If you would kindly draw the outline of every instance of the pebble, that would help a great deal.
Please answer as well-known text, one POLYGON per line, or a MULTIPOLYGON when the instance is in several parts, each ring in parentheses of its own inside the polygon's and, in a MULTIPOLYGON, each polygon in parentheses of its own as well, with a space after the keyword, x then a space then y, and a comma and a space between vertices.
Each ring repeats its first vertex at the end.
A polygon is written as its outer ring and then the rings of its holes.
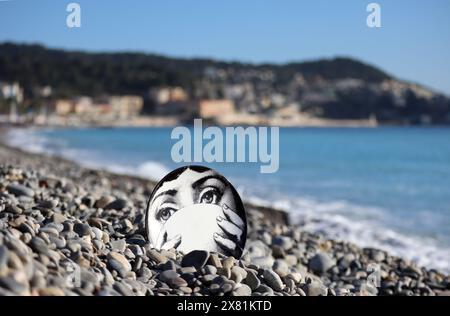
POLYGON ((306 290, 306 294, 309 296, 326 296, 328 292, 327 291, 327 287, 325 286, 321 283, 315 281, 311 282, 313 283, 307 284, 306 290))
POLYGON ((265 269, 263 274, 264 278, 264 279, 266 282, 273 290, 278 291, 282 291, 284 287, 284 285, 281 279, 278 274, 277 274, 271 270, 269 270, 265 269))
POLYGON ((232 295, 235 296, 250 296, 252 292, 251 288, 247 285, 245 284, 240 284, 233 290, 232 295))
POLYGON ((247 275, 244 281, 252 290, 253 291, 257 289, 261 284, 261 283, 255 272, 251 271, 252 270, 247 270, 247 275))
POLYGON ((219 258, 219 256, 215 253, 211 253, 209 257, 207 263, 217 268, 222 268, 222 263, 219 258))
POLYGON ((104 208, 109 204, 114 201, 114 198, 110 196, 104 196, 95 202, 94 207, 97 208, 104 208))
POLYGON ((288 274, 287 277, 288 278, 292 279, 296 284, 301 282, 302 278, 301 274, 297 272, 292 272, 288 274))
POLYGON ((175 271, 177 270, 177 266, 175 262, 171 259, 165 262, 166 263, 161 263, 161 264, 157 266, 163 270, 171 270, 175 271))
POLYGON ((164 282, 168 282, 171 278, 172 279, 176 277, 179 277, 179 275, 176 271, 170 270, 166 270, 159 274, 158 278, 162 281, 164 282))
POLYGON ((121 254, 116 252, 110 251, 107 256, 109 265, 115 270, 123 276, 126 275, 127 272, 131 271, 131 265, 127 259, 121 254))
POLYGON ((37 237, 33 237, 31 240, 30 245, 34 251, 44 254, 48 253, 48 248, 46 243, 41 238, 37 237))
POLYGON ((91 230, 89 225, 87 224, 80 223, 76 223, 73 228, 74 232, 76 232, 80 237, 89 235, 91 234, 91 230))
POLYGON ((221 288, 224 293, 228 293, 232 291, 233 289, 233 285, 229 283, 226 283, 222 285, 222 288, 221 288))
POLYGON ((174 288, 187 287, 188 285, 186 281, 182 278, 180 277, 176 277, 167 281, 167 283, 170 287, 174 288))
POLYGON ((44 208, 52 209, 58 206, 58 201, 56 200, 45 200, 40 202, 39 202, 38 206, 44 208))
POLYGON ((67 219, 67 217, 59 213, 54 213, 52 216, 52 222, 57 223, 62 223, 66 221, 67 219))
POLYGON ((17 184, 9 184, 6 188, 7 191, 16 196, 21 196, 34 197, 35 193, 32 189, 27 187, 23 185, 17 184))
POLYGON ((280 259, 276 259, 273 265, 273 270, 281 277, 282 277, 286 276, 289 272, 289 267, 285 260, 280 259))
POLYGON ((275 236, 272 240, 272 245, 278 246, 282 248, 284 250, 290 250, 293 246, 294 242, 293 241, 290 237, 282 236, 275 236))
POLYGON ((231 274, 230 278, 237 283, 241 283, 241 281, 247 277, 247 271, 241 267, 237 266, 233 266, 231 269, 231 274))
POLYGON ((128 204, 128 201, 124 199, 117 199, 113 201, 104 206, 105 209, 109 209, 120 210, 124 209, 128 204))
POLYGON ((274 263, 275 259, 271 257, 258 257, 256 258, 252 258, 251 261, 253 264, 261 268, 268 269, 272 267, 274 263))
POLYGON ((0 245, 0 277, 4 275, 7 269, 8 255, 8 250, 4 245, 0 245))
POLYGON ((179 270, 180 273, 183 274, 195 273, 197 271, 195 267, 189 266, 187 267, 181 267, 179 270))
POLYGON ((65 296, 65 295, 64 291, 59 288, 55 287, 46 287, 48 288, 43 288, 38 291, 40 296, 65 296))
POLYGON ((66 247, 66 241, 65 239, 54 236, 49 236, 50 242, 54 244, 58 249, 62 249, 66 247))
POLYGON ((179 291, 180 290, 185 294, 190 294, 192 293, 192 289, 188 287, 184 286, 180 286, 182 287, 179 287, 179 291))
POLYGON ((256 289, 256 292, 270 296, 273 296, 274 294, 273 290, 269 286, 262 284, 256 289))
POLYGON ((24 283, 19 282, 15 279, 11 277, 3 277, 1 278, 0 279, 0 288, 5 288, 9 290, 18 295, 23 295, 27 292, 28 288, 24 283))
POLYGON ((122 282, 115 282, 113 286, 114 289, 122 295, 127 296, 135 296, 134 294, 128 286, 122 282))
POLYGON ((231 269, 226 268, 222 267, 223 268, 218 268, 217 270, 217 274, 220 275, 224 276, 229 279, 230 277, 231 279, 231 269))
POLYGON ((329 255, 325 253, 318 253, 310 259, 309 263, 309 267, 313 272, 321 274, 326 273, 330 268, 334 266, 334 262, 333 259, 331 259, 329 255))
POLYGON ((126 248, 126 241, 122 239, 118 240, 115 240, 110 242, 112 250, 118 252, 124 252, 126 248))
POLYGON ((226 258, 222 261, 222 267, 226 269, 231 269, 233 266, 235 262, 235 258, 231 256, 226 258))
POLYGON ((181 262, 181 266, 184 267, 192 266, 196 268, 198 270, 202 268, 206 263, 209 257, 209 253, 207 251, 199 250, 195 250, 190 252, 183 257, 181 262))
POLYGON ((158 264, 167 262, 168 258, 157 251, 153 249, 152 248, 149 252, 148 250, 148 256, 158 264))
POLYGON ((213 275, 217 273, 217 268, 215 266, 211 265, 207 265, 203 268, 205 269, 205 274, 211 274, 213 275))

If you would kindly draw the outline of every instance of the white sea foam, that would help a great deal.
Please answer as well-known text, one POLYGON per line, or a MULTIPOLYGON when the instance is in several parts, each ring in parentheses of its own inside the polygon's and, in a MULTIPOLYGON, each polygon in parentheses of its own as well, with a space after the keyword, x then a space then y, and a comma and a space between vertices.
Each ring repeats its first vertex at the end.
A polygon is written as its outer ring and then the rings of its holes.
MULTIPOLYGON (((109 164, 102 167, 106 170, 115 173, 120 174, 137 176, 142 178, 146 178, 151 180, 158 181, 171 171, 160 163, 153 161, 147 161, 137 166, 138 167, 133 167, 115 164, 109 164)), ((99 168, 99 166, 91 166, 91 168, 99 168)))
POLYGON ((44 153, 67 159, 75 162, 85 167, 95 169, 101 169, 120 174, 132 175, 157 181, 166 175, 170 170, 161 163, 154 161, 146 161, 136 166, 124 165, 113 162, 106 162, 100 157, 98 157, 98 153, 94 151, 70 148, 61 139, 50 139, 37 132, 33 129, 13 129, 8 132, 6 139, 8 145, 33 153, 44 153))
POLYGON ((16 147, 29 152, 36 153, 41 153, 45 152, 48 144, 48 139, 37 134, 31 129, 30 130, 18 129, 12 129, 6 132, 8 133, 5 139, 6 143, 11 146, 16 147))
POLYGON ((254 196, 247 200, 253 203, 285 210, 289 212, 293 221, 302 224, 302 228, 306 231, 322 234, 331 239, 351 242, 361 247, 367 247, 378 248, 400 257, 414 261, 420 266, 436 269, 450 273, 450 248, 438 245, 437 241, 431 238, 422 236, 416 236, 398 232, 383 224, 382 218, 388 215, 388 211, 378 208, 355 205, 345 201, 319 202, 311 198, 280 199, 272 202, 254 196))

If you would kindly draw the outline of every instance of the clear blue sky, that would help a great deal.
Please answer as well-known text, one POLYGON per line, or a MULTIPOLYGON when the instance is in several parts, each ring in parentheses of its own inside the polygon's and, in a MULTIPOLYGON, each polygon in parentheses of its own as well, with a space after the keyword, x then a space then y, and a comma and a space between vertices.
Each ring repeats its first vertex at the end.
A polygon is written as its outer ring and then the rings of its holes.
POLYGON ((258 62, 286 62, 337 56, 351 56, 378 66, 397 77, 421 83, 450 95, 450 1, 446 0, 379 0, 382 10, 382 29, 371 29, 366 26, 366 5, 373 1, 355 0, 336 1, 332 0, 303 1, 299 0, 185 0, 77 0, 82 9, 80 30, 66 28, 66 5, 73 1, 57 0, 0 0, 0 41, 37 42, 53 47, 94 51, 134 51, 153 52, 182 57, 212 57, 218 59, 258 62))

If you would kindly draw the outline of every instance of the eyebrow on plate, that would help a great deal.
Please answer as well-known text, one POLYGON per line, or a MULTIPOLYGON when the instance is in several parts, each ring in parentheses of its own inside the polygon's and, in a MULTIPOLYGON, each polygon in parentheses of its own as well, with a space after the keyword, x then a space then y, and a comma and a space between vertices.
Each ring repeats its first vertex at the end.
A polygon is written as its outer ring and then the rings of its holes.
POLYGON ((165 195, 174 196, 177 192, 177 190, 171 189, 172 190, 167 190, 160 193, 155 196, 152 200, 153 201, 159 197, 165 195))
POLYGON ((192 184, 192 188, 194 188, 194 189, 198 186, 210 179, 215 179, 221 182, 225 185, 225 182, 223 178, 219 176, 211 175, 212 176, 207 176, 196 181, 192 184))

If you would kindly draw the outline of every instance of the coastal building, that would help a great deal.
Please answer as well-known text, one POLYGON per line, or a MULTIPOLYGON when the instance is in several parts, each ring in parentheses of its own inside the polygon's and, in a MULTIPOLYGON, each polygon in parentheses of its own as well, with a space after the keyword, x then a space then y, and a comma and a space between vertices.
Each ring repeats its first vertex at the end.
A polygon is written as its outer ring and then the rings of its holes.
POLYGON ((4 99, 12 99, 16 101, 18 103, 22 103, 24 98, 24 94, 23 89, 18 82, 10 83, 4 82, 0 82, 0 97, 4 99))
POLYGON ((79 97, 75 97, 73 100, 73 110, 75 114, 82 115, 90 114, 94 111, 92 98, 90 97, 85 96, 81 96, 79 97))
POLYGON ((235 114, 234 103, 230 100, 224 99, 219 100, 202 100, 198 102, 198 114, 201 118, 206 119, 213 119, 217 120, 223 117, 235 114))
POLYGON ((120 96, 104 97, 95 101, 90 97, 84 96, 80 96, 69 99, 59 99, 53 102, 53 113, 57 116, 63 116, 83 117, 91 119, 101 120, 110 119, 110 120, 119 118, 124 119, 134 117, 139 115, 143 106, 143 100, 141 96, 126 95, 124 96, 120 96))
POLYGON ((54 102, 54 111, 56 115, 61 116, 65 116, 73 112, 73 104, 72 100, 66 99, 59 99, 54 102))
POLYGON ((56 115, 61 116, 66 116, 70 114, 82 115, 91 114, 95 112, 93 103, 92 98, 85 96, 79 96, 71 99, 58 99, 54 101, 53 106, 53 110, 56 115))
POLYGON ((187 92, 183 88, 179 87, 157 87, 150 89, 149 95, 150 97, 157 105, 173 102, 185 102, 189 100, 189 96, 187 92))
POLYGON ((109 103, 111 107, 111 112, 118 118, 124 119, 137 116, 139 115, 143 107, 143 98, 139 96, 131 95, 126 95, 122 96, 113 96, 109 98, 109 103))

